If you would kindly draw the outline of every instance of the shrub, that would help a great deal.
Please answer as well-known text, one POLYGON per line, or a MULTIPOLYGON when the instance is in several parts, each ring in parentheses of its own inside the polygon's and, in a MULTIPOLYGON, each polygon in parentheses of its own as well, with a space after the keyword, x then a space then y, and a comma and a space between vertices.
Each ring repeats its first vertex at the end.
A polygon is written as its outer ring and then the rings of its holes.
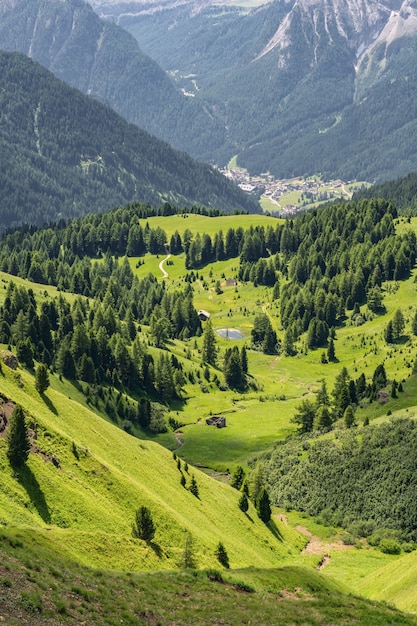
POLYGON ((380 550, 384 553, 389 554, 400 554, 401 550, 401 546, 400 545, 395 539, 385 538, 380 541, 379 546, 380 550))

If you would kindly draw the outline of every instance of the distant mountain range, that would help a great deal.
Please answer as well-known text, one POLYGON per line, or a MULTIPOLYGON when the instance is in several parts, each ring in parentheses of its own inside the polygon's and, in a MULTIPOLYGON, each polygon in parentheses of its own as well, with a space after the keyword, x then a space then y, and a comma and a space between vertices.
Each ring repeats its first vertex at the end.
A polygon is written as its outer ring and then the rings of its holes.
POLYGON ((201 100, 215 106, 227 129, 226 152, 239 154, 238 162, 253 172, 269 171, 277 177, 316 173, 326 176, 380 181, 404 175, 417 168, 417 9, 413 0, 365 0, 359 3, 348 0, 277 0, 250 10, 242 7, 194 1, 172 2, 92 0, 95 9, 103 16, 117 22, 135 35, 141 47, 175 77, 182 88, 201 100))
POLYGON ((252 173, 268 172, 279 178, 322 173, 323 177, 382 182, 417 171, 417 11, 412 0, 364 0, 360 3, 347 0, 278 0, 252 8, 192 0, 92 0, 93 9, 81 0, 1 0, 0 5, 0 49, 21 51, 52 70, 59 78, 109 104, 125 118, 198 159, 224 165, 233 156, 252 173))
POLYGON ((221 152, 225 143, 225 126, 206 104, 186 95, 158 65, 141 51, 134 37, 118 26, 100 19, 88 4, 81 0, 0 0, 0 50, 22 52, 52 71, 60 79, 109 105, 128 120, 158 137, 165 140, 178 149, 186 151, 194 157, 206 162, 214 153, 221 152))
POLYGON ((167 201, 181 206, 202 205, 231 212, 237 210, 260 211, 258 203, 229 181, 211 166, 196 162, 185 153, 176 151, 167 144, 126 121, 111 109, 58 80, 51 73, 21 54, 1 52, 0 57, 0 230, 25 222, 41 225, 46 221, 55 221, 92 212, 104 211, 134 200, 145 202, 158 206, 167 201))

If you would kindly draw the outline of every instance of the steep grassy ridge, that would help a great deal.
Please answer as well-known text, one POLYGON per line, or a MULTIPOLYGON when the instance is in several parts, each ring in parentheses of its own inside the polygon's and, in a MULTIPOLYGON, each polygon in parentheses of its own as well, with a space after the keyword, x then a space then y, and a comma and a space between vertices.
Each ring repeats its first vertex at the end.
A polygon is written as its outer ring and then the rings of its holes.
POLYGON ((22 371, 23 388, 18 386, 15 374, 4 367, 5 373, 1 380, 2 393, 24 406, 37 438, 33 442, 38 452, 30 454, 28 466, 16 473, 12 472, 5 455, 6 441, 0 440, 0 458, 2 474, 1 523, 9 525, 30 526, 45 535, 57 550, 87 565, 129 570, 178 566, 181 561, 187 533, 192 534, 197 564, 212 567, 215 563, 214 550, 219 541, 225 543, 232 567, 246 567, 250 565, 269 567, 278 565, 304 542, 295 532, 273 526, 272 531, 259 521, 253 507, 246 516, 237 508, 239 494, 226 485, 216 482, 193 468, 182 469, 189 485, 191 473, 196 477, 200 495, 199 500, 180 485, 180 474, 176 462, 168 451, 149 441, 139 441, 110 425, 75 402, 50 389, 43 398, 35 391, 31 375, 22 371), (153 548, 131 537, 131 527, 135 510, 142 505, 149 506, 157 527, 153 548))

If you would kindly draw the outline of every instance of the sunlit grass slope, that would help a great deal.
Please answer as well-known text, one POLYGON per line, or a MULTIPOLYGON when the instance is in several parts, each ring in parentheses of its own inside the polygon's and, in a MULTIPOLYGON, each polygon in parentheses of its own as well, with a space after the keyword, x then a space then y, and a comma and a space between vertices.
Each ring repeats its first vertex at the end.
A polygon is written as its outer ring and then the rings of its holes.
POLYGON ((312 570, 291 566, 267 570, 255 568, 230 572, 202 571, 121 573, 89 569, 54 553, 40 536, 0 530, 0 581, 2 621, 10 625, 30 626, 88 624, 113 626, 121 623, 133 626, 159 625, 204 626, 211 623, 233 626, 249 623, 261 626, 287 626, 298 625, 321 626, 325 624, 363 625, 368 624, 376 626, 417 624, 416 616, 402 614, 384 605, 344 594, 343 588, 312 570))
POLYGON ((303 538, 294 531, 279 524, 270 529, 259 520, 252 505, 246 516, 238 507, 239 493, 226 485, 215 481, 194 468, 180 464, 189 486, 192 473, 197 481, 199 492, 198 499, 180 484, 181 473, 171 453, 153 442, 136 440, 50 387, 43 398, 35 391, 33 376, 21 371, 23 387, 19 387, 16 374, 3 365, 4 375, 0 379, 1 393, 24 406, 36 436, 26 469, 14 473, 8 464, 4 439, 0 440, 1 489, 0 494, 0 522, 5 525, 28 527, 41 534, 57 551, 88 565, 123 570, 135 570, 147 568, 174 568, 181 565, 186 539, 191 534, 197 564, 202 567, 215 566, 215 549, 219 541, 224 542, 232 567, 278 567, 303 545, 303 538), (148 506, 153 515, 157 530, 152 546, 132 538, 131 529, 135 511, 141 505, 148 506))
POLYGON ((388 564, 365 577, 358 587, 358 592, 369 597, 378 600, 382 600, 393 603, 399 608, 404 611, 417 612, 417 594, 416 590, 417 570, 417 553, 414 551, 403 556, 395 562, 388 564))

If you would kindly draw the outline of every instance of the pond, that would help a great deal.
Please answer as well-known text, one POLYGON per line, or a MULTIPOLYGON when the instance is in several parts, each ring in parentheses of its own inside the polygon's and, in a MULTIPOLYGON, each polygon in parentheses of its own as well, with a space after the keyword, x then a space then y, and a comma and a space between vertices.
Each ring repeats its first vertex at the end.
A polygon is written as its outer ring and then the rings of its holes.
POLYGON ((224 328, 220 329, 215 330, 219 336, 230 339, 235 340, 244 338, 244 336, 239 330, 232 328, 224 328))

